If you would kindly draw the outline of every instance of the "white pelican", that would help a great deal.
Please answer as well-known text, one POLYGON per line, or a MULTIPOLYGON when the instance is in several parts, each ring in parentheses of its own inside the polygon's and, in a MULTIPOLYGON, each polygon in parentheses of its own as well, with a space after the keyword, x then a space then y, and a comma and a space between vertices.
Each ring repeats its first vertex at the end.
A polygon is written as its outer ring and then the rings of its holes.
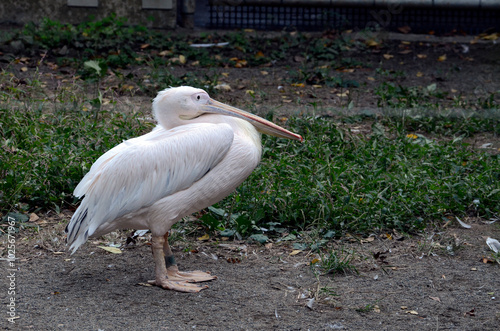
POLYGON ((149 229, 152 233, 152 249, 155 265, 155 280, 149 283, 168 289, 186 292, 197 292, 208 287, 192 283, 211 280, 216 278, 208 273, 199 271, 179 272, 168 243, 168 233, 172 226, 183 217, 214 204, 228 195, 248 177, 261 159, 261 144, 259 131, 270 135, 302 141, 302 137, 255 115, 213 100, 204 90, 188 87, 177 87, 161 91, 153 102, 153 112, 158 124, 150 133, 123 142, 102 155, 93 165, 74 191, 76 197, 84 197, 66 229, 68 242, 73 254, 91 236, 99 236, 118 229, 149 229))

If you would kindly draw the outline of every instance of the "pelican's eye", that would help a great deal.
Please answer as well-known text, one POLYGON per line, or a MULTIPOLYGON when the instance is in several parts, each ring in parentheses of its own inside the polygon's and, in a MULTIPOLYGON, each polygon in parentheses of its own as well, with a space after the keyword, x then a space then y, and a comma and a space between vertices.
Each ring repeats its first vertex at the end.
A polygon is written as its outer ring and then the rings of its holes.
POLYGON ((194 102, 200 104, 206 104, 209 100, 209 96, 205 93, 197 93, 193 95, 191 97, 194 102))

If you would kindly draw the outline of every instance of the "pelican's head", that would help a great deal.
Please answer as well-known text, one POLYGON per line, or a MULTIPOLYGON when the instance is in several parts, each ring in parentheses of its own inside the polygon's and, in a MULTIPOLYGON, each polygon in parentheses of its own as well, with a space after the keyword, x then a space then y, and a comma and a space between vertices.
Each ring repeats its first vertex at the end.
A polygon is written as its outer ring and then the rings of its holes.
POLYGON ((153 102, 153 112, 155 117, 160 124, 167 129, 189 123, 189 121, 204 115, 205 114, 219 114, 239 118, 247 121, 253 125, 259 132, 279 137, 303 141, 302 137, 258 116, 214 100, 204 90, 186 86, 169 88, 160 92, 153 102))

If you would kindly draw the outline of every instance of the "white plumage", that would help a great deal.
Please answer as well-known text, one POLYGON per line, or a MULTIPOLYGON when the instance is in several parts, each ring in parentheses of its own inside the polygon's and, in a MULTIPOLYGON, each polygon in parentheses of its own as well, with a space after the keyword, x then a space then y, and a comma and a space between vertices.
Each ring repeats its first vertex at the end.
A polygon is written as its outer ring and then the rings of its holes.
POLYGON ((66 229, 73 254, 91 236, 99 236, 118 229, 150 229, 153 236, 153 251, 156 267, 156 280, 151 283, 170 289, 189 292, 196 292, 206 287, 191 283, 210 280, 216 278, 204 272, 180 273, 175 264, 167 239, 171 226, 185 216, 214 204, 229 194, 247 178, 260 161, 261 152, 260 135, 257 131, 291 139, 302 140, 301 137, 259 117, 211 99, 205 91, 189 87, 169 88, 159 93, 153 103, 153 112, 159 124, 152 132, 126 141, 106 152, 93 165, 74 191, 75 196, 84 197, 66 229))

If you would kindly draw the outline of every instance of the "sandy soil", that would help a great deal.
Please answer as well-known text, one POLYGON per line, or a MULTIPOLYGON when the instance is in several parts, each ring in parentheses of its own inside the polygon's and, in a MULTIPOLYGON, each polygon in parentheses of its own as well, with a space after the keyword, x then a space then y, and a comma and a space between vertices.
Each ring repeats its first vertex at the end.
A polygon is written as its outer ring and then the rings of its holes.
MULTIPOLYGON (((61 219, 57 217, 41 218, 41 232, 24 231, 17 236, 17 256, 15 270, 17 317, 15 324, 5 323, 6 308, 9 298, 5 290, 0 293, 3 307, 2 325, 10 330, 119 330, 124 328, 134 330, 325 330, 494 330, 500 322, 499 289, 500 265, 491 261, 491 254, 484 241, 487 236, 500 238, 499 226, 472 219, 463 220, 473 225, 468 230, 453 222, 444 228, 430 230, 426 233, 410 238, 384 233, 365 238, 350 237, 330 243, 329 248, 354 254, 353 264, 359 273, 328 275, 310 264, 319 254, 307 251, 294 255, 290 242, 263 245, 241 241, 223 241, 217 237, 203 242, 193 237, 187 237, 174 243, 178 265, 184 270, 198 269, 211 272, 219 278, 208 283, 209 288, 197 294, 179 293, 145 285, 146 281, 153 278, 154 268, 147 234, 137 244, 124 249, 122 254, 114 254, 99 248, 112 241, 125 244, 124 233, 111 235, 102 240, 92 240, 72 256, 64 251, 61 219)), ((9 271, 2 267, 0 275, 4 282, 9 271)))

